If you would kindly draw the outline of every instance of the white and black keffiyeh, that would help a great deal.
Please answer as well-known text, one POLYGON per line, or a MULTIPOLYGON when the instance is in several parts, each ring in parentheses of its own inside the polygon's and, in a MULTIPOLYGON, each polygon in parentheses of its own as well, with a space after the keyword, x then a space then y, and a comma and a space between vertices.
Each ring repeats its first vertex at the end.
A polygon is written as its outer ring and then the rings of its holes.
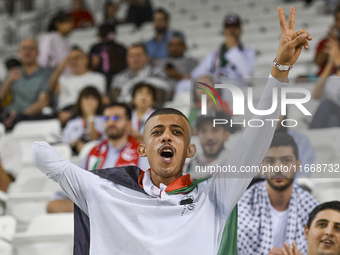
MULTIPOLYGON (((270 201, 266 187, 266 181, 254 185, 244 193, 238 204, 238 255, 268 255, 269 251, 273 248, 273 239, 271 215, 271 211, 269 205, 270 201)), ((295 241, 299 250, 300 250, 303 255, 307 255, 307 241, 305 240, 304 227, 308 221, 309 213, 319 204, 316 199, 312 197, 309 193, 294 183, 292 194, 289 205, 288 212, 288 220, 286 230, 286 242, 291 243, 295 241)))

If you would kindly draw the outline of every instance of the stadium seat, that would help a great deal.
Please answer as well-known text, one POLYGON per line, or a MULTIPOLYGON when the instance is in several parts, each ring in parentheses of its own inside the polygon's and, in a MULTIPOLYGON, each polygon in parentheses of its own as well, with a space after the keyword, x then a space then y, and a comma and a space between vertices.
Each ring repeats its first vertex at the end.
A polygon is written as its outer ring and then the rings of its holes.
POLYGON ((25 192, 27 193, 13 193, 8 195, 8 198, 6 210, 6 214, 13 216, 17 221, 17 232, 21 232, 25 230, 32 219, 38 215, 46 213, 46 207, 51 197, 51 192, 35 192, 31 193, 25 192))
POLYGON ((7 194, 4 192, 0 190, 0 216, 3 215, 4 215, 6 205, 7 199, 7 194))
POLYGON ((16 226, 16 222, 14 218, 10 216, 4 216, 0 217, 0 254, 3 255, 13 255, 12 250, 13 250, 12 246, 12 242, 15 232, 16 226))
POLYGON ((2 136, 4 136, 6 131, 5 126, 3 123, 0 123, 0 140, 2 136))
POLYGON ((51 142, 56 142, 60 141, 61 131, 61 126, 60 122, 56 119, 50 119, 48 120, 26 121, 19 122, 19 123, 15 125, 11 134, 13 136, 20 139, 27 138, 36 139, 43 138, 45 142, 46 141, 51 142))
POLYGON ((83 158, 84 159, 89 154, 92 149, 93 148, 101 142, 97 140, 94 141, 91 141, 85 144, 82 148, 78 156, 74 157, 73 157, 69 160, 74 164, 79 165, 79 164, 83 158))
POLYGON ((58 214, 45 214, 35 217, 30 223, 27 229, 24 233, 19 233, 15 235, 13 241, 14 251, 16 255, 25 255, 29 254, 40 255, 69 255, 73 254, 73 233, 74 229, 73 224, 73 213, 62 213, 58 214))

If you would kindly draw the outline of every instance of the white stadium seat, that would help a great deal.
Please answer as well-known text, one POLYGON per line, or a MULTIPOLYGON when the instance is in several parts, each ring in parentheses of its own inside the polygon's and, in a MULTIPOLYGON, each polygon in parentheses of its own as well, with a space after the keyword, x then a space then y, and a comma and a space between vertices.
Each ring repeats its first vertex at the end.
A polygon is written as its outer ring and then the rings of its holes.
POLYGON ((59 214, 46 214, 38 216, 31 221, 26 232, 16 234, 13 241, 14 251, 16 255, 54 255, 73 255, 73 233, 74 229, 73 224, 73 213, 61 213, 59 214))
POLYGON ((61 125, 58 119, 50 119, 48 120, 26 121, 19 122, 19 123, 15 125, 11 134, 13 136, 20 139, 27 138, 37 139, 41 138, 45 141, 52 142, 57 142, 60 140, 61 132, 61 125))
POLYGON ((15 232, 16 226, 16 222, 14 218, 10 216, 3 216, 1 217, 0 218, 0 254, 3 255, 11 255, 13 254, 12 250, 13 250, 12 246, 12 242, 15 232))

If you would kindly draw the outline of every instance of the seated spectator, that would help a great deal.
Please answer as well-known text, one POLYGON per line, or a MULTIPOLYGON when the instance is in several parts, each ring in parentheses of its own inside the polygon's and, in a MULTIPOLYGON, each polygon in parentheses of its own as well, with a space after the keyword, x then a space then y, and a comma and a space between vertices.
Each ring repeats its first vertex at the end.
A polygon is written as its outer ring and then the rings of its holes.
POLYGON ((50 100, 48 90, 48 82, 52 72, 52 70, 39 66, 37 62, 38 53, 38 45, 36 41, 32 39, 24 39, 20 44, 19 55, 22 66, 16 65, 9 70, 9 74, 5 81, 2 84, 0 90, 0 100, 5 100, 9 94, 12 94, 12 100, 8 106, 6 107, 2 118, 6 127, 10 129, 18 122, 22 120, 28 120, 41 119, 45 118, 41 113, 43 108, 50 104, 50 100))
MULTIPOLYGON (((330 202, 326 202, 315 207, 309 215, 308 221, 305 227, 305 236, 308 243, 308 251, 307 255, 340 255, 340 236, 339 232, 340 220, 340 201, 332 201, 330 202)), ((292 249, 287 242, 285 245, 285 251, 284 255, 301 255, 301 253, 296 246, 294 242, 292 249)))
POLYGON ((57 108, 58 112, 58 118, 63 126, 70 119, 73 113, 74 105, 75 105, 81 90, 90 85, 95 87, 100 93, 103 97, 105 94, 105 76, 102 74, 90 71, 88 68, 88 58, 84 51, 77 47, 74 47, 69 54, 65 59, 61 65, 55 70, 50 80, 50 84, 49 85, 50 89, 54 94, 59 95, 57 108), (71 74, 63 74, 63 72, 66 67, 69 67, 71 74))
POLYGON ((146 121, 149 117, 154 111, 153 106, 156 100, 156 91, 154 87, 148 84, 144 83, 139 83, 134 87, 132 95, 133 97, 133 104, 135 109, 132 112, 132 117, 131 121, 132 127, 132 134, 138 141, 143 142, 143 135, 144 125, 146 121))
MULTIPOLYGON (((248 78, 253 76, 256 63, 256 54, 255 50, 246 48, 241 42, 242 29, 241 25, 242 23, 240 17, 235 14, 230 14, 224 20, 224 31, 225 41, 218 50, 211 53, 195 68, 191 74, 193 78, 197 78, 208 73, 214 74, 214 77, 219 83, 228 84, 232 83, 238 86, 247 86, 248 84, 240 80, 234 78, 248 78)), ((227 99, 229 95, 227 90, 223 90, 223 98, 227 99)))
POLYGON ((52 20, 47 33, 43 38, 40 44, 39 51, 40 52, 38 60, 39 65, 45 67, 49 67, 54 68, 62 63, 64 59, 68 56, 71 48, 66 36, 72 31, 73 27, 73 20, 71 15, 63 12, 59 12, 52 20))
MULTIPOLYGON (((328 43, 330 39, 337 42, 339 45, 340 41, 340 9, 339 7, 334 11, 335 17, 334 15, 335 20, 334 24, 330 27, 327 37, 322 39, 318 44, 316 50, 314 61, 319 67, 319 70, 317 74, 320 75, 323 71, 329 61, 330 56, 329 56, 327 48, 328 48, 328 43)), ((330 74, 332 74, 336 72, 337 71, 336 67, 334 67, 330 70, 330 74)))
POLYGON ((127 12, 126 22, 135 24, 138 29, 145 22, 152 21, 152 18, 153 12, 150 0, 137 0, 139 1, 131 0, 127 0, 128 4, 129 4, 127 12))
POLYGON ((207 111, 207 115, 201 115, 195 122, 196 131, 200 141, 200 144, 203 150, 203 154, 196 154, 194 158, 190 160, 188 167, 186 169, 186 173, 189 173, 192 179, 196 179, 208 177, 212 176, 212 175, 207 168, 209 166, 223 165, 229 153, 223 144, 228 140, 230 133, 230 126, 226 125, 217 125, 213 128, 213 119, 225 119, 230 121, 230 116, 224 112, 212 109, 207 111), (198 166, 201 171, 197 171, 198 166))
MULTIPOLYGON (((17 177, 18 173, 21 169, 21 163, 22 153, 20 145, 17 139, 9 136, 5 136, 0 138, 0 191, 7 192, 10 185, 17 177)), ((1 207, 0 210, 1 212, 1 207)))
MULTIPOLYGON (((133 87, 138 83, 143 81, 152 85, 157 89, 156 97, 160 102, 164 101, 165 95, 165 91, 170 91, 170 87, 167 81, 165 73, 158 67, 148 64, 148 58, 144 44, 134 44, 128 48, 127 55, 127 68, 116 75, 115 76, 111 85, 110 99, 114 103, 116 99, 119 102, 130 103, 132 100, 132 95, 133 87)), ((157 105, 157 107, 161 107, 163 105, 157 105)))
POLYGON ((81 91, 77 102, 75 106, 75 113, 76 117, 68 121, 64 130, 63 131, 62 141, 65 143, 69 143, 74 153, 77 154, 79 153, 84 144, 90 141, 100 139, 104 133, 104 127, 102 117, 101 115, 102 111, 102 103, 101 96, 97 89, 90 86, 85 88, 81 91))
POLYGON ((116 2, 106 1, 104 5, 104 12, 103 10, 104 16, 104 20, 103 24, 107 24, 112 26, 114 28, 114 32, 116 27, 119 23, 119 22, 116 17, 116 13, 118 12, 120 5, 121 2, 117 3, 116 2))
POLYGON ((104 24, 99 27, 98 35, 101 42, 92 46, 89 55, 90 62, 89 64, 92 71, 103 73, 106 77, 106 87, 107 91, 109 91, 113 76, 126 68, 126 51, 125 47, 119 44, 114 40, 115 30, 114 26, 108 24, 104 24))
POLYGON ((186 45, 184 36, 182 33, 174 32, 168 42, 168 50, 169 56, 168 58, 155 60, 155 65, 163 67, 164 70, 169 80, 172 90, 175 90, 176 83, 181 80, 190 78, 190 74, 195 67, 198 63, 197 61, 189 57, 186 57, 184 54, 186 50, 186 45))
POLYGON ((88 10, 83 0, 73 0, 73 4, 72 9, 70 13, 72 15, 74 23, 74 26, 73 26, 75 29, 80 28, 92 27, 95 23, 92 15, 88 10))
POLYGON ((160 9, 155 10, 153 15, 153 19, 154 29, 156 33, 155 37, 147 42, 145 46, 146 46, 148 56, 153 60, 161 58, 166 58, 169 56, 168 53, 168 43, 170 38, 172 37, 173 33, 172 31, 169 31, 169 26, 170 16, 168 12, 162 8, 158 8, 160 9))
MULTIPOLYGON (((131 110, 126 104, 112 104, 104 109, 103 116, 105 131, 107 137, 104 141, 94 148, 91 151, 87 157, 80 162, 80 167, 87 170, 100 169, 123 166, 130 165, 135 165, 145 171, 150 168, 148 161, 146 157, 140 157, 137 151, 139 144, 129 133, 131 130, 131 110)), ((54 196, 52 201, 48 204, 47 210, 49 213, 66 212, 73 212, 73 204, 64 192, 57 192, 54 196)))
POLYGON ((302 171, 298 173, 297 177, 309 177, 311 173, 307 173, 302 170, 304 170, 304 166, 309 166, 314 163, 315 159, 315 150, 313 146, 308 137, 294 130, 295 129, 285 127, 286 124, 284 122, 288 117, 287 118, 288 114, 287 112, 285 116, 281 115, 280 114, 279 120, 276 127, 276 133, 286 133, 293 137, 294 140, 298 148, 298 152, 299 158, 301 162, 301 169, 302 171))
MULTIPOLYGON (((315 99, 323 99, 315 114, 310 127, 311 129, 318 128, 336 127, 340 126, 340 100, 339 96, 340 92, 340 86, 339 82, 340 70, 337 71, 336 74, 332 74, 334 67, 339 67, 340 63, 340 49, 338 40, 329 39, 329 51, 328 49, 329 58, 327 64, 321 73, 319 78, 315 86, 312 96, 315 99)), ((339 13, 339 19, 340 17, 340 11, 339 13)))
MULTIPOLYGON (((193 92, 194 106, 190 111, 189 116, 189 120, 191 124, 193 124, 197 118, 200 113, 201 109, 201 95, 205 92, 197 87, 201 87, 199 83, 207 84, 208 85, 213 87, 214 86, 213 77, 210 75, 206 75, 198 78, 195 84, 196 85, 191 87, 195 90, 193 92)), ((215 105, 215 104, 211 97, 207 97, 207 109, 214 109, 218 111, 222 111, 226 112, 229 116, 233 116, 231 111, 228 103, 222 100, 222 105, 218 104, 215 105)), ((221 94, 220 91, 222 90, 217 89, 217 93, 221 94)), ((214 94, 215 100, 218 100, 215 95, 214 94)), ((195 128, 194 131, 194 135, 195 133, 195 128)))
POLYGON ((7 190, 11 182, 14 181, 14 178, 4 170, 2 165, 1 162, 1 158, 0 161, 0 191, 7 192, 7 190))
POLYGON ((271 145, 261 165, 262 170, 266 176, 267 181, 257 183, 247 190, 241 198, 238 204, 239 210, 238 214, 239 218, 238 225, 238 255, 261 254, 282 254, 282 250, 285 242, 292 243, 294 240, 303 254, 307 254, 307 243, 304 237, 304 227, 308 220, 308 215, 318 203, 307 191, 305 191, 294 182, 295 175, 298 170, 301 163, 299 159, 297 146, 292 137, 288 134, 280 133, 274 135, 271 145), (270 171, 268 167, 274 167, 279 169, 286 166, 290 171, 281 170, 275 171, 270 171))

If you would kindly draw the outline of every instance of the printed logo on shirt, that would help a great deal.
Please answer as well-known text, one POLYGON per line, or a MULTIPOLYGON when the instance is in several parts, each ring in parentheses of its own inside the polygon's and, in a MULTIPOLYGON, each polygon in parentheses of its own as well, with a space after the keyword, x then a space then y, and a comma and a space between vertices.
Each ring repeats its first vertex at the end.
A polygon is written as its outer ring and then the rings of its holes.
POLYGON ((195 204, 193 203, 194 201, 194 196, 192 195, 185 195, 179 203, 180 205, 184 205, 184 207, 182 211, 181 216, 185 216, 184 215, 187 209, 190 211, 191 211, 195 208, 195 204))

